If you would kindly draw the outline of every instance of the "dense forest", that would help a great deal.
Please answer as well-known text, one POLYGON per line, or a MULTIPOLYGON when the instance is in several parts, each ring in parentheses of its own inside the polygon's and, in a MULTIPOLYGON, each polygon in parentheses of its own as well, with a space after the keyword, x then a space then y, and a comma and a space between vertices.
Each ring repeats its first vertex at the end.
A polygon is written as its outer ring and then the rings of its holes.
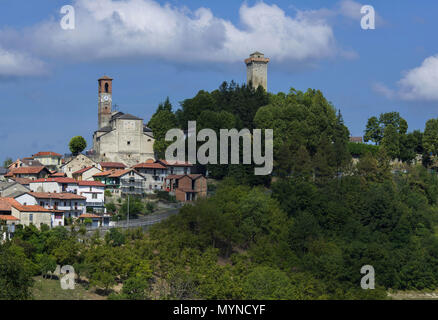
POLYGON ((148 124, 155 132, 157 153, 162 155, 169 142, 164 140, 165 132, 174 127, 186 128, 188 120, 197 120, 197 130, 204 128, 270 128, 274 129, 274 170, 272 176, 254 176, 252 165, 210 165, 197 167, 218 181, 210 190, 211 196, 183 207, 180 213, 153 227, 146 234, 140 230, 121 231, 114 228, 102 238, 98 233, 89 238, 81 231, 59 227, 53 229, 28 227, 18 230, 14 238, 0 246, 0 299, 31 299, 32 276, 45 274, 59 265, 72 265, 79 276, 89 286, 95 287, 111 299, 385 299, 388 290, 433 290, 438 286, 438 238, 436 233, 438 221, 438 181, 434 161, 438 148, 438 119, 428 120, 424 131, 408 132, 408 123, 396 111, 368 119, 364 139, 375 144, 355 144, 349 142, 349 130, 344 124, 341 113, 318 90, 298 91, 292 88, 289 93, 270 94, 261 89, 224 83, 213 92, 200 91, 195 97, 181 101, 181 108, 174 112, 168 99, 160 105, 148 124), (373 265, 376 273, 376 290, 363 290, 360 286, 362 265, 373 265), (111 289, 118 284, 122 284, 122 290, 116 293, 111 289))

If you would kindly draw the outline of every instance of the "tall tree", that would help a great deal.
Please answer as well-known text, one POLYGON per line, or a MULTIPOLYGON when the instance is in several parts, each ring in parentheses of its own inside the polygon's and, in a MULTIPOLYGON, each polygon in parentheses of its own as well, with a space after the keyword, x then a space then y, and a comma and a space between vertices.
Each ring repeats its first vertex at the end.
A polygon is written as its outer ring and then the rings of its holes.
POLYGON ((160 103, 156 111, 149 121, 147 125, 152 129, 154 136, 155 140, 154 145, 154 150, 159 158, 164 158, 166 148, 172 143, 165 140, 165 136, 168 130, 175 128, 177 128, 177 120, 175 115, 172 110, 172 106, 170 102, 168 96, 163 103, 160 103))
POLYGON ((431 119, 426 122, 426 124, 423 139, 423 144, 425 151, 433 155, 437 155, 438 153, 438 118, 436 119, 431 119))

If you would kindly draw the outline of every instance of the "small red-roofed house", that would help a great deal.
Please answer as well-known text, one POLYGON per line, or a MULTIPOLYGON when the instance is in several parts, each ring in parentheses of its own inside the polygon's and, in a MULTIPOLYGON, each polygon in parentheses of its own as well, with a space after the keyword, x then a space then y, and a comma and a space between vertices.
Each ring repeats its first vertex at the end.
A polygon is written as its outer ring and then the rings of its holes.
POLYGON ((36 180, 42 178, 47 178, 51 173, 49 169, 44 166, 32 166, 28 167, 20 167, 16 169, 10 170, 5 176, 5 178, 15 179, 16 178, 26 178, 32 180, 36 180))
POLYGON ((115 170, 122 170, 126 169, 127 166, 125 164, 118 162, 100 162, 99 165, 102 170, 102 171, 115 170))
POLYGON ((193 201, 207 196, 207 179, 201 174, 187 174, 183 175, 170 175, 166 177, 165 182, 165 189, 171 194, 175 195, 176 200, 184 202, 189 201, 193 201))
POLYGON ((85 168, 83 168, 81 169, 72 173, 73 180, 74 179, 78 181, 93 181, 93 175, 103 172, 98 168, 93 166, 89 166, 85 168))

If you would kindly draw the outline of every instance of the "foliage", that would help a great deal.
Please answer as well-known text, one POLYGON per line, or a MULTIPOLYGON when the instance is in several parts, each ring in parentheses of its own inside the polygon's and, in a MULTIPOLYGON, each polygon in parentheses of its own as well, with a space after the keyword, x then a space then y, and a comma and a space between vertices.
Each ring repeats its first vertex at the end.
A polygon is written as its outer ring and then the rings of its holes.
POLYGON ((72 138, 69 143, 69 148, 72 153, 73 154, 75 155, 81 153, 87 146, 86 140, 81 136, 76 136, 72 138))

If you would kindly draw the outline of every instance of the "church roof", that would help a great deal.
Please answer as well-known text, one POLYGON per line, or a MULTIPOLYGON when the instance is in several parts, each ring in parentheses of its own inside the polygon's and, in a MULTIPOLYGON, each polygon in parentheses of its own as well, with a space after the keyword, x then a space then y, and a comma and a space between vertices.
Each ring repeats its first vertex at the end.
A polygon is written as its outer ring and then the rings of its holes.
POLYGON ((107 126, 103 127, 97 130, 99 132, 108 132, 112 131, 112 127, 110 126, 107 126))
POLYGON ((100 78, 97 80, 113 80, 113 79, 105 75, 100 78))
POLYGON ((124 114, 118 117, 119 119, 134 120, 144 120, 142 119, 137 117, 130 114, 124 114))

